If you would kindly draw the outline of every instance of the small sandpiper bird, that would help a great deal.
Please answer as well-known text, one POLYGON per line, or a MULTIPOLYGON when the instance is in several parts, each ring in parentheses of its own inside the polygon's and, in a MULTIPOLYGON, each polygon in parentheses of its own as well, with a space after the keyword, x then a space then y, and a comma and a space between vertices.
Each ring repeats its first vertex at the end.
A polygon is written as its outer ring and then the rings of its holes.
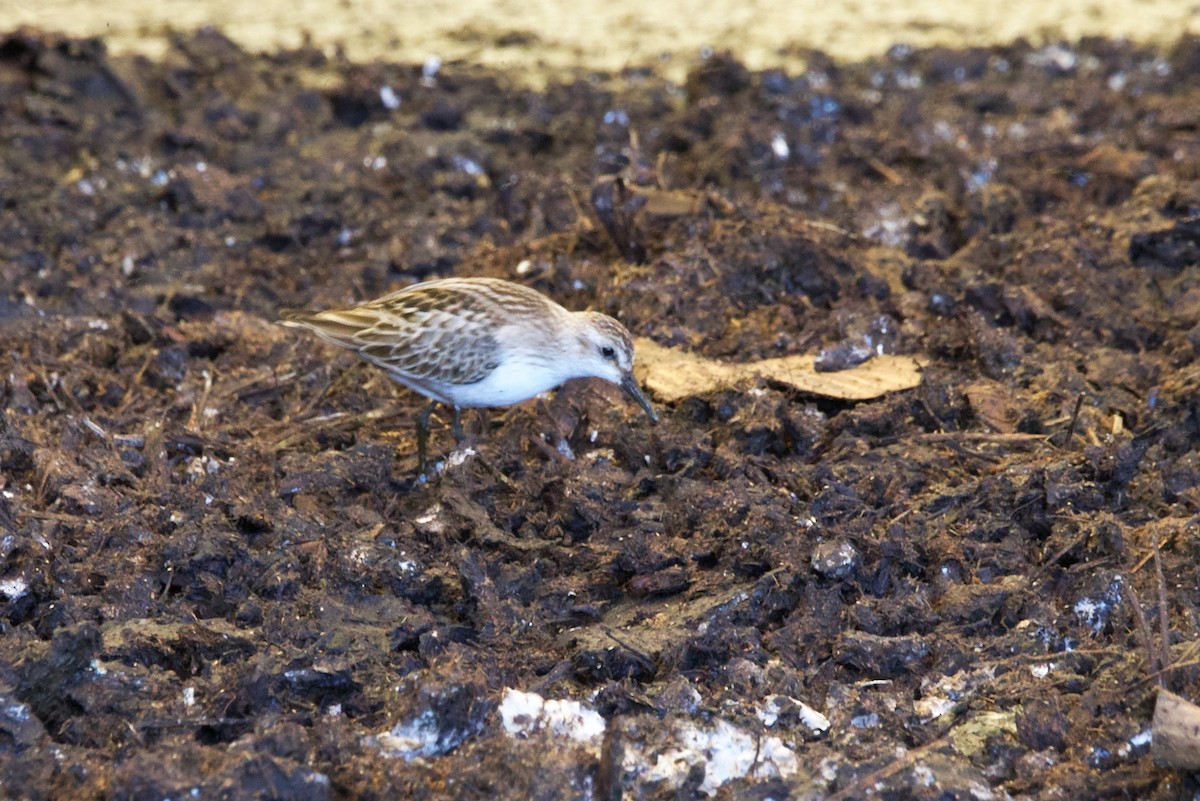
POLYGON ((325 341, 356 352, 361 358, 384 369, 392 379, 432 400, 417 418, 418 478, 425 480, 429 417, 438 402, 453 407, 455 437, 461 440, 460 408, 508 406, 534 397, 574 378, 597 377, 621 386, 655 422, 658 418, 633 375, 634 348, 628 331, 613 318, 596 312, 572 312, 526 286, 492 278, 454 278, 420 283, 351 308, 316 312, 288 311, 282 314, 284 325, 308 329, 325 341))

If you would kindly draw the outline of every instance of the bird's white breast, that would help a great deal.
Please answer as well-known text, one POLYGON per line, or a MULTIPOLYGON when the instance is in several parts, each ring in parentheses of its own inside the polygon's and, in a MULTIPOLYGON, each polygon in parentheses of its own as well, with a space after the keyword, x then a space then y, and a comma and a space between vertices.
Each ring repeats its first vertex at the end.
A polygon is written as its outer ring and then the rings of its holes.
POLYGON ((443 385, 441 389, 452 404, 465 408, 506 406, 527 400, 550 390, 561 384, 571 376, 556 366, 543 363, 529 363, 508 358, 480 382, 463 385, 443 385))

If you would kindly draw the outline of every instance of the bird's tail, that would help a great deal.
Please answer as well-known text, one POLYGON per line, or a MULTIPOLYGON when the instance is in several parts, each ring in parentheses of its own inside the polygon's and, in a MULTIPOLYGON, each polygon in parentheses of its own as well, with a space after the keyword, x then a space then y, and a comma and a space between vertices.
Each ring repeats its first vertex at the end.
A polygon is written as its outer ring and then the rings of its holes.
POLYGON ((301 310, 284 310, 280 312, 280 324, 291 327, 307 329, 329 343, 345 348, 358 349, 363 343, 361 335, 377 321, 373 315, 365 314, 355 309, 312 312, 301 310))

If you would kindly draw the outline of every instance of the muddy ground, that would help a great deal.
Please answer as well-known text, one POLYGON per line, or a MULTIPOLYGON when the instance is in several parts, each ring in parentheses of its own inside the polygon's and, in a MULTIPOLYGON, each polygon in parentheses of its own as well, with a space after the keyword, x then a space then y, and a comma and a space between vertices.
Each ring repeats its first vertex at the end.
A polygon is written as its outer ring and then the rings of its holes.
POLYGON ((839 65, 813 52, 805 75, 751 71, 717 52, 675 86, 648 69, 589 75, 536 92, 465 64, 354 64, 307 51, 247 54, 214 30, 179 36, 164 60, 107 56, 103 44, 23 30, 0 37, 0 470, 0 788, 5 798, 542 798, 1192 798, 1197 779, 1152 765, 1146 735, 1157 686, 1200 698, 1197 549, 1200 309, 1200 40, 1157 51, 1104 40, 959 51, 898 48, 863 64, 839 65), (859 404, 804 395, 766 380, 661 406, 656 426, 610 386, 579 381, 544 400, 469 418, 471 439, 459 449, 441 418, 430 443, 440 474, 416 483, 413 420, 424 401, 352 357, 273 324, 281 307, 331 307, 444 274, 520 279, 572 308, 599 308, 660 344, 734 362, 871 344, 925 361, 922 386, 859 404))

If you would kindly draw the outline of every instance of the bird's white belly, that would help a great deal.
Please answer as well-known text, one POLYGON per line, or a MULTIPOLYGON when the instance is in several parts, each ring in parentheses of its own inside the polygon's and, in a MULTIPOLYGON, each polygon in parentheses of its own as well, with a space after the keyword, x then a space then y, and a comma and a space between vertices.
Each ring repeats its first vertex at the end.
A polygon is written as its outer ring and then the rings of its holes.
POLYGON ((503 364, 482 380, 473 384, 457 385, 440 385, 438 389, 448 402, 463 408, 507 406, 527 400, 559 386, 566 378, 561 370, 552 370, 543 365, 513 364, 503 364))

